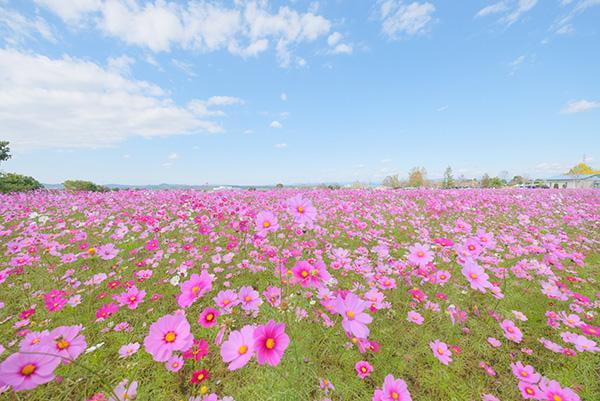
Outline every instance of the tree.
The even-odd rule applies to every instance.
[[[445,188],[452,188],[456,185],[455,184],[451,167],[449,165],[445,170],[444,174],[444,178],[442,183],[442,187]]]
[[[0,174],[0,192],[4,193],[15,192],[21,192],[42,189],[43,187],[38,181],[31,177],[17,174],[13,173],[8,173],[4,174]]]
[[[89,181],[79,180],[68,180],[63,183],[64,190],[79,191],[104,192],[109,191],[109,188],[94,183]]]
[[[514,176],[511,180],[509,184],[512,185],[521,185],[525,183],[525,178],[521,176]]]
[[[579,163],[568,171],[567,174],[570,175],[591,174],[600,174],[600,170],[595,170],[593,169],[588,165],[584,163]]]
[[[426,175],[427,173],[425,168],[423,167],[414,167],[416,168],[411,169],[409,173],[408,184],[409,187],[421,187],[425,185]]]
[[[11,158],[10,150],[8,141],[0,141],[0,162],[5,161]]]
[[[506,185],[506,181],[498,177],[490,177],[489,177],[488,173],[484,174],[480,182],[480,186],[483,188],[500,188]]]
[[[480,186],[483,188],[489,188],[490,186],[490,178],[488,174],[486,172],[482,177],[480,182]]]
[[[382,183],[383,186],[393,189],[397,189],[401,187],[401,182],[397,174],[394,175],[385,177]]]
[[[284,188],[284,185],[281,183],[277,183],[279,184],[276,184],[275,188],[279,189]]]

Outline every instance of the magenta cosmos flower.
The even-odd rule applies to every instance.
[[[284,353],[290,342],[289,337],[285,332],[285,323],[276,323],[271,319],[267,324],[260,326],[255,329],[253,334],[254,342],[254,347],[257,357],[257,362],[261,365],[266,363],[273,366],[278,365]]]
[[[9,356],[0,366],[0,382],[11,386],[15,391],[19,391],[32,389],[40,385],[51,381],[55,377],[53,373],[56,368],[60,363],[60,358],[48,355],[26,354],[17,352]]]
[[[307,288],[313,287],[317,288],[321,287],[323,282],[330,280],[331,276],[328,272],[325,263],[321,261],[318,261],[313,264],[306,261],[298,261],[293,268],[292,272],[296,280],[302,287]]]
[[[146,295],[146,291],[137,289],[134,285],[122,293],[117,295],[113,295],[113,299],[117,301],[121,306],[126,306],[130,309],[136,309],[141,302],[142,302]]]
[[[309,226],[313,223],[316,218],[317,214],[316,210],[312,204],[309,200],[305,199],[300,195],[298,195],[288,200],[288,211],[294,219],[296,223],[305,225]]]
[[[542,399],[542,395],[541,391],[537,385],[527,382],[523,381],[519,381],[518,386],[518,387],[521,392],[523,399]]]
[[[204,327],[207,328],[213,327],[217,322],[217,318],[219,315],[219,311],[214,308],[209,307],[207,308],[206,308],[200,313],[198,321],[199,324]]]
[[[160,362],[166,362],[171,356],[174,351],[184,351],[193,345],[193,337],[190,331],[190,326],[184,314],[173,314],[163,316],[151,325],[148,336],[144,340],[144,347],[146,351],[152,355],[154,360]]]
[[[541,375],[535,372],[535,369],[530,365],[524,365],[519,361],[515,363],[511,363],[510,366],[514,375],[518,380],[534,384],[539,382]]]
[[[363,300],[353,293],[349,293],[345,298],[338,297],[334,302],[335,311],[343,317],[342,325],[345,330],[352,335],[358,338],[367,338],[369,334],[369,329],[367,325],[372,322],[372,317],[363,311],[370,306],[368,302]]]
[[[270,232],[276,232],[279,227],[277,218],[272,212],[268,211],[262,211],[257,214],[255,221],[257,233],[261,236],[266,236]]]
[[[432,350],[434,355],[442,364],[447,365],[452,361],[451,355],[452,354],[448,347],[445,343],[438,340],[434,340],[436,341],[430,343],[430,347]]]
[[[355,364],[355,369],[359,377],[359,378],[363,379],[369,376],[373,370],[372,366],[369,362],[365,361],[360,361]]]
[[[221,347],[220,353],[224,362],[229,363],[228,369],[232,371],[241,368],[247,364],[253,356],[254,350],[254,339],[253,335],[254,331],[254,326],[247,325],[240,330],[232,331],[227,339]]]
[[[212,289],[213,277],[203,270],[200,275],[196,274],[192,274],[189,280],[180,285],[181,293],[177,299],[179,307],[189,307],[197,299]]]
[[[372,401],[412,401],[411,396],[404,381],[400,379],[395,379],[393,375],[390,374],[385,377],[383,387],[382,389],[377,389],[374,394]]]
[[[506,319],[500,325],[504,332],[505,337],[512,341],[516,343],[520,343],[522,341],[523,335],[520,329],[515,325],[513,321]]]

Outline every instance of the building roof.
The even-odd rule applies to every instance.
[[[559,175],[547,178],[548,181],[570,181],[585,180],[589,179],[593,177],[598,177],[596,178],[600,179],[600,174],[581,174],[577,175]]]

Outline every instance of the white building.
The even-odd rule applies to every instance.
[[[551,177],[546,180],[547,184],[552,188],[600,188],[600,174],[582,174],[578,175],[563,175]]]

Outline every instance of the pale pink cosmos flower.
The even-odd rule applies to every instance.
[[[34,354],[26,354],[18,352],[11,355],[0,364],[0,381],[4,384],[11,386],[13,390],[18,391],[33,389],[39,385],[52,381],[55,377],[53,372],[60,363],[61,359],[55,356]]]
[[[424,321],[424,319],[422,315],[415,311],[409,311],[407,315],[407,320],[418,325],[421,325]]]
[[[409,256],[408,254],[407,260],[411,263],[415,265],[423,267],[430,263],[433,259],[433,252],[430,251],[429,246],[418,243],[408,248]]]
[[[538,400],[542,399],[542,394],[540,388],[535,384],[529,382],[523,381],[519,381],[518,387],[521,392],[521,396],[525,399],[534,399]]]
[[[171,357],[174,351],[184,351],[193,345],[193,337],[190,331],[190,326],[184,314],[173,314],[171,315],[166,315],[160,318],[150,326],[149,333],[144,340],[144,347],[147,352],[151,354],[154,360],[160,362],[165,362]]]
[[[497,348],[501,346],[502,344],[499,340],[493,337],[489,337],[488,336],[487,341],[492,347]]]
[[[129,384],[129,382],[126,378],[115,387],[114,392],[117,397],[116,399],[111,396],[108,401],[127,401],[134,400],[137,395],[138,382],[134,381]]]
[[[354,293],[348,293],[345,298],[339,297],[334,301],[334,305],[335,311],[343,317],[342,325],[345,330],[352,335],[358,338],[367,338],[369,334],[369,329],[367,325],[372,322],[372,318],[369,314],[362,312],[369,307],[369,303],[363,300]]]
[[[523,335],[520,329],[515,325],[513,321],[506,319],[500,325],[504,332],[505,337],[512,341],[516,343],[520,343],[522,341]]]
[[[173,355],[165,362],[165,366],[167,370],[172,372],[176,372],[180,371],[183,367],[184,363],[182,356],[177,355]]]
[[[282,357],[290,342],[289,337],[285,332],[285,323],[277,323],[271,320],[264,325],[259,326],[255,329],[253,334],[254,342],[254,348],[256,352],[258,364],[262,365],[266,363],[272,366],[278,365]]]
[[[200,275],[196,274],[192,274],[189,279],[180,285],[181,294],[177,298],[178,305],[181,307],[188,307],[199,298],[212,289],[213,277],[205,271],[202,271]]]
[[[442,364],[447,365],[452,361],[452,357],[451,359],[452,354],[446,343],[442,342],[438,340],[436,340],[430,343],[430,347],[432,350],[434,355]]]
[[[63,363],[67,363],[71,360],[74,360],[85,351],[87,344],[84,336],[80,334],[83,327],[82,325],[76,325],[74,326],[63,326],[53,329],[42,341],[42,346],[46,348],[49,353],[67,359],[63,359]]]
[[[26,352],[35,352],[36,350],[40,350],[43,346],[42,340],[49,335],[49,331],[46,330],[41,332],[30,332],[20,341],[19,346],[20,350]]]
[[[470,260],[467,260],[461,270],[462,274],[466,277],[469,282],[472,289],[478,290],[484,293],[493,286],[489,281],[489,276],[485,272],[484,268],[478,265]]]
[[[263,237],[267,235],[268,233],[277,231],[279,227],[277,218],[272,212],[268,211],[260,211],[255,218],[256,230],[258,234]]]
[[[580,397],[572,390],[568,387],[562,388],[558,382],[553,380],[548,380],[543,377],[539,385],[539,386],[545,400],[558,401],[581,401]]]
[[[131,343],[121,346],[118,352],[120,356],[118,357],[121,359],[126,358],[134,354],[138,351],[140,347],[140,343],[134,342],[136,343]]]
[[[225,363],[229,363],[228,368],[231,371],[239,369],[246,365],[250,360],[254,353],[254,339],[253,335],[255,330],[254,326],[247,325],[240,330],[232,331],[227,340],[221,345],[220,355]]]
[[[233,307],[240,303],[237,293],[231,290],[221,290],[214,298],[215,303],[217,304],[220,309],[220,313],[229,313]]]
[[[260,306],[263,302],[258,292],[249,286],[244,286],[239,289],[238,294],[238,298],[240,301],[242,309],[252,312],[254,311],[258,311]]]
[[[287,204],[288,206],[288,211],[294,219],[296,223],[308,226],[312,226],[317,216],[317,211],[309,200],[305,199],[300,195],[298,195],[288,200]]]

